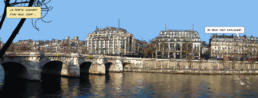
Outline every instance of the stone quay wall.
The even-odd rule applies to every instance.
[[[258,74],[258,62],[238,61],[228,61],[208,60],[180,60],[160,59],[145,59],[147,58],[140,59],[136,59],[132,58],[129,60],[124,65],[124,71],[127,72],[152,72],[167,73],[186,74]]]

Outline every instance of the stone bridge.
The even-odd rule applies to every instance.
[[[41,80],[41,75],[44,74],[60,75],[64,76],[75,77],[80,77],[80,75],[87,74],[104,74],[107,72],[122,72],[123,70],[123,61],[121,57],[111,56],[104,56],[96,55],[92,56],[86,55],[82,55],[75,53],[68,54],[56,53],[47,53],[31,52],[29,53],[7,53],[1,62],[2,65],[5,72],[5,78],[8,74],[8,76],[26,79],[31,80]]]
[[[79,54],[75,53],[68,54],[56,53],[47,53],[31,52],[29,53],[7,53],[0,63],[2,65],[5,72],[5,77],[14,77],[26,79],[31,80],[42,80],[42,78],[46,74],[59,75],[73,77],[80,77],[84,75],[93,74],[105,74],[108,72],[121,72],[125,71],[134,72],[151,72],[174,73],[179,73],[202,74],[258,74],[258,61],[251,62],[247,61],[229,61],[207,60],[188,60],[166,59],[144,58],[136,58],[128,57],[112,56],[90,55]]]

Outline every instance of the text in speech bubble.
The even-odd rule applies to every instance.
[[[235,34],[244,33],[245,32],[245,28],[243,27],[205,27],[205,32],[208,33],[237,33]]]
[[[41,8],[39,7],[7,7],[7,18],[41,18]]]

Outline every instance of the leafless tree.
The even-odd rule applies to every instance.
[[[154,58],[156,55],[157,57],[156,52],[158,48],[158,41],[155,39],[153,39],[153,41],[152,39],[150,43],[146,45],[147,46],[143,48],[143,53],[144,57],[150,57]]]
[[[193,53],[194,54],[193,46],[192,48],[192,43],[191,42],[187,42],[183,44],[183,51],[186,59],[189,64],[189,68],[192,69],[193,68],[192,64],[193,66],[192,62],[193,63],[192,61],[194,57]]]
[[[164,56],[165,58],[166,47],[166,43],[162,41],[159,43],[159,49],[161,52],[162,59]]]
[[[44,20],[44,18],[47,14],[52,8],[53,7],[48,6],[48,3],[52,0],[3,0],[4,4],[4,9],[0,22],[0,30],[2,30],[2,27],[6,18],[7,11],[7,7],[41,7],[42,13],[42,17],[38,19],[32,19],[32,25],[35,29],[39,30],[38,26],[37,28],[37,23],[38,21],[42,21],[48,23],[49,21]],[[1,59],[13,41],[16,36],[19,32],[26,20],[26,18],[21,18],[18,23],[14,30],[13,30],[11,35],[0,51],[0,57]]]

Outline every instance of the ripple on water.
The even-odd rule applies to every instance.
[[[226,97],[258,97],[258,80],[258,76],[242,76],[220,75],[181,75],[171,74],[149,73],[109,73],[111,74],[101,76],[97,75],[91,75],[86,77],[82,79],[68,78],[61,78],[60,84],[43,85],[42,83],[37,83],[28,81],[14,87],[11,85],[7,85],[5,89],[8,94],[13,95],[18,95],[24,98],[50,97],[64,97],[68,98],[85,97],[119,97],[142,98],[149,98],[153,97],[162,98],[169,98],[173,97],[178,98],[184,97],[187,98],[191,97],[198,98],[204,98],[211,97],[215,98]],[[240,81],[245,81],[247,84],[251,85],[248,87],[241,85]],[[20,93],[14,92],[17,88]],[[50,92],[45,90],[51,90]],[[0,95],[2,95],[1,90]]]

